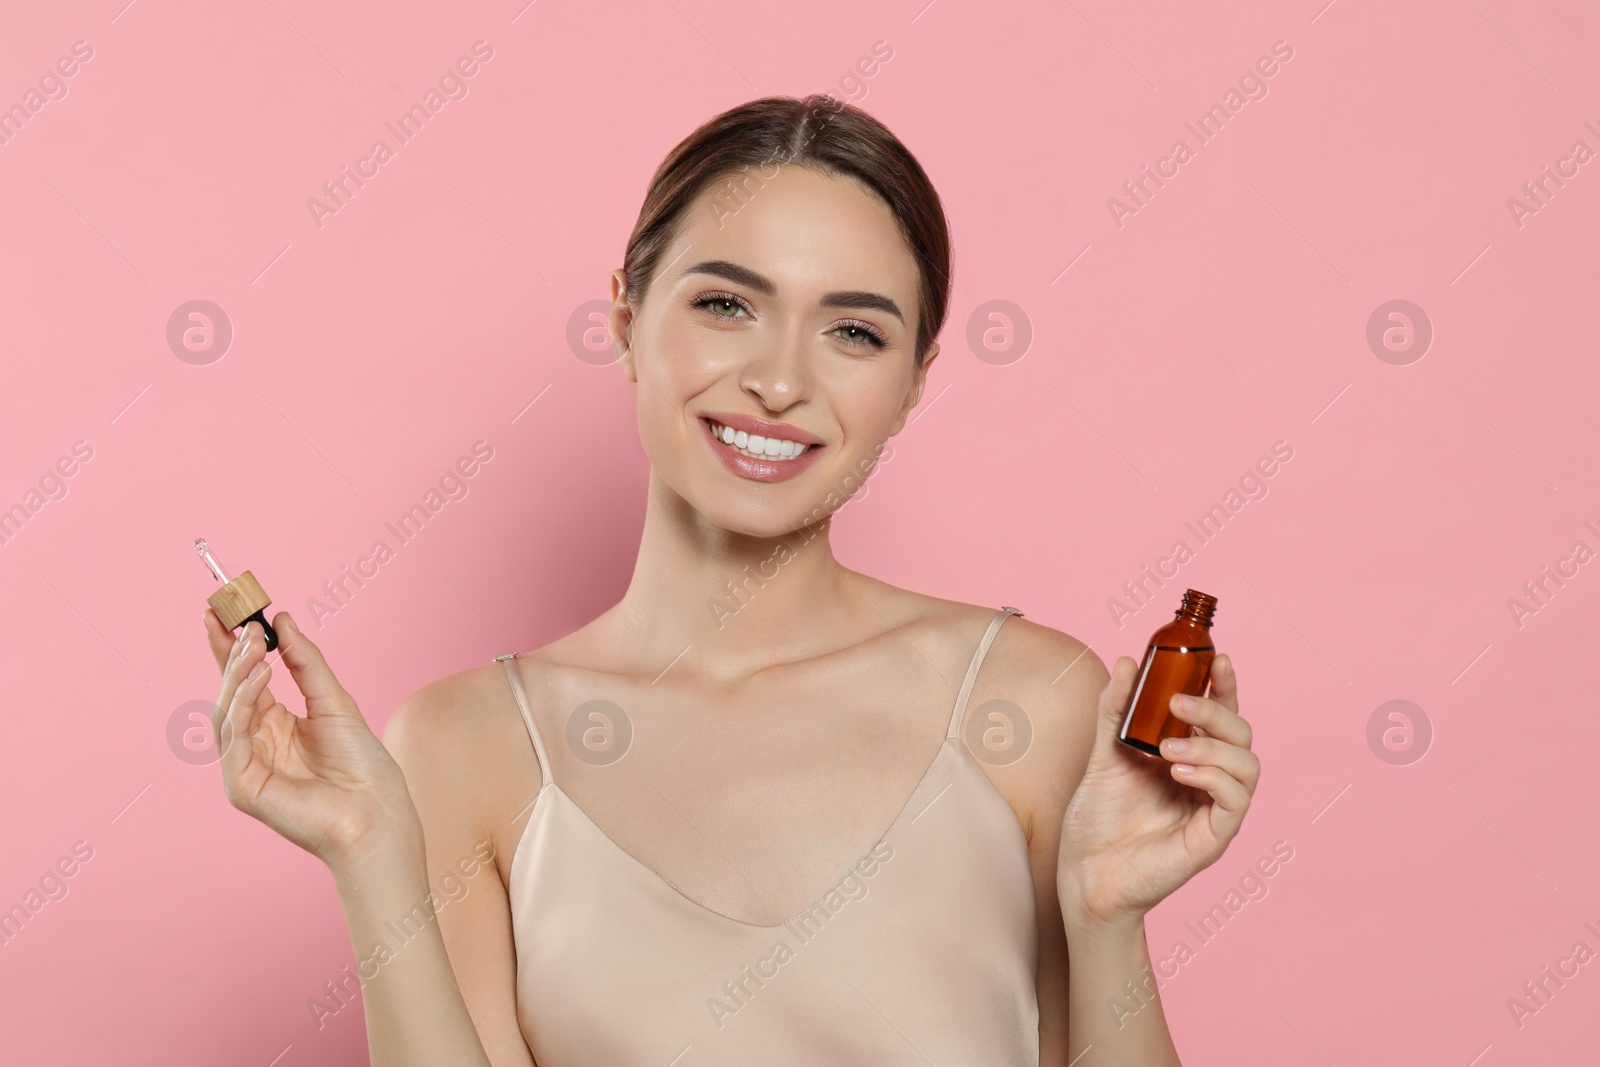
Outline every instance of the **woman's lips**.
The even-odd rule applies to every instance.
[[[809,467],[826,446],[813,444],[802,454],[791,460],[759,460],[746,456],[713,434],[710,421],[702,417],[698,419],[705,439],[725,465],[732,471],[745,479],[769,483],[784,481],[796,476]]]

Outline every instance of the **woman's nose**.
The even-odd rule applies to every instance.
[[[741,375],[741,388],[758,397],[769,410],[780,411],[805,398],[809,387],[808,356],[803,338],[787,337],[764,347],[762,352],[752,355]]]

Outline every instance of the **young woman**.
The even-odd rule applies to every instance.
[[[222,673],[216,723],[230,802],[326,861],[340,890],[357,956],[373,1065],[418,1065],[1017,1065],[1115,1064],[1178,1065],[1149,968],[1143,914],[1223,852],[1245,815],[1260,772],[1228,657],[1215,658],[1211,696],[1173,709],[1197,734],[1147,758],[1114,741],[1138,665],[1122,656],[1111,673],[1080,641],[1002,608],[964,604],[895,587],[843,566],[830,551],[829,522],[921,398],[949,298],[949,241],[940,201],[914,157],[873,118],[827,97],[760,99],[717,116],[676,147],[657,172],[612,287],[611,331],[622,370],[637,387],[638,430],[652,469],[636,568],[624,598],[588,624],[536,652],[513,654],[425,685],[396,711],[380,744],[314,644],[278,612],[282,659],[307,703],[303,719],[274,700],[259,625],[233,638],[207,610],[209,642]]]

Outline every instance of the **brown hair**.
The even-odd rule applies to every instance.
[[[775,96],[750,101],[713,117],[684,139],[666,157],[654,175],[627,246],[624,262],[630,309],[639,309],[661,258],[677,233],[679,217],[702,191],[720,179],[727,186],[720,205],[731,213],[741,205],[741,191],[757,190],[777,176],[782,165],[806,165],[831,175],[853,178],[877,194],[888,205],[919,264],[919,311],[913,365],[921,368],[928,347],[942,326],[947,312],[951,275],[949,233],[940,198],[917,160],[884,125],[860,109],[823,93],[802,98]]]

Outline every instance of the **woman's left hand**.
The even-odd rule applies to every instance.
[[[1089,922],[1139,918],[1195,874],[1219,858],[1240,827],[1259,777],[1260,761],[1250,750],[1252,728],[1238,713],[1237,684],[1230,659],[1220,654],[1213,659],[1209,697],[1194,697],[1192,710],[1182,707],[1182,698],[1173,699],[1173,715],[1197,728],[1193,737],[1163,740],[1161,758],[1139,753],[1117,740],[1139,665],[1129,657],[1119,657],[1099,700],[1097,733],[1084,776],[1070,801],[1064,818],[1058,864],[1058,889],[1065,916]]]

